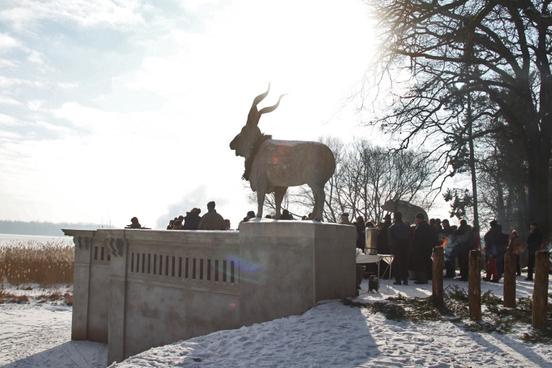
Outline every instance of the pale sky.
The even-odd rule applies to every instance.
[[[361,127],[355,104],[348,101],[350,96],[356,93],[375,54],[376,34],[368,7],[360,0],[321,1],[199,0],[112,1],[106,0],[5,0],[0,3],[0,201],[0,219],[109,223],[118,226],[127,224],[131,216],[138,216],[143,226],[158,227],[161,218],[181,214],[193,207],[205,208],[207,200],[216,199],[218,211],[231,220],[233,228],[253,205],[248,200],[249,187],[241,179],[243,159],[235,156],[227,145],[244,124],[253,98],[272,84],[271,93],[264,103],[272,105],[280,94],[287,93],[279,108],[261,119],[260,129],[278,139],[315,140],[322,136],[333,136],[348,141],[361,136],[377,143],[382,139],[373,129]]]

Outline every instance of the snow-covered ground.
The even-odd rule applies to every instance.
[[[54,294],[63,295],[72,291],[72,286],[61,285],[44,289],[35,284],[22,285],[18,288],[3,283],[0,288],[6,293],[17,296],[25,296],[29,298],[29,303],[16,304],[10,303],[0,304],[0,366],[13,367],[84,367],[88,368],[105,367],[107,356],[105,345],[91,342],[70,340],[71,329],[72,307],[66,305],[64,299],[44,301],[46,296]]]
[[[365,309],[349,307],[335,301],[318,305],[301,316],[294,316],[235,330],[224,331],[153,349],[128,359],[117,367],[280,367],[467,367],[517,367],[550,366],[552,362],[552,352],[550,348],[536,345],[530,346],[508,336],[467,332],[448,322],[417,323],[389,321],[380,314],[372,314]]]
[[[107,358],[105,345],[89,342],[77,342],[70,341],[72,307],[66,306],[61,306],[44,303],[42,304],[0,304],[0,366],[14,367],[104,367]]]
[[[222,331],[150,350],[130,358],[115,366],[119,368],[136,367],[317,367],[325,366],[346,367],[552,367],[552,346],[540,344],[527,344],[514,335],[509,335],[469,332],[451,322],[427,322],[417,323],[387,320],[382,314],[372,312],[368,309],[346,306],[338,301],[330,301],[319,305],[300,316],[293,316],[234,330]],[[389,281],[383,281],[379,293],[364,293],[356,300],[363,301],[377,301],[401,293],[407,296],[430,296],[432,284],[424,285],[395,286]],[[502,295],[502,284],[482,282],[482,293],[490,289],[496,295]],[[518,297],[530,296],[532,284],[520,280],[518,288]],[[444,284],[467,288],[467,283],[447,280]],[[368,285],[363,284],[364,292]]]
[[[161,347],[151,349],[116,365],[116,367],[310,367],[326,366],[347,367],[496,367],[552,367],[552,345],[532,344],[521,341],[518,333],[507,334],[469,332],[450,321],[428,322],[392,321],[369,309],[347,306],[338,301],[328,301],[317,306],[300,316],[293,316],[234,330],[222,331]],[[0,305],[0,365],[5,364],[9,367],[102,367],[106,360],[106,350],[104,345],[87,342],[70,342],[71,307],[46,303]],[[366,293],[367,284],[363,284],[364,293],[357,300],[364,302],[378,301],[402,293],[406,296],[429,296],[432,284],[424,285],[395,286],[389,281],[382,281],[379,293]],[[530,296],[533,285],[518,278],[518,297]],[[502,295],[502,285],[482,282],[482,291],[491,290],[496,295]],[[447,280],[445,286],[456,285],[467,288],[467,283]]]
[[[380,301],[387,298],[401,294],[407,297],[428,297],[432,294],[431,281],[427,284],[423,285],[417,285],[412,282],[407,285],[394,285],[391,280],[380,280],[381,285],[378,293],[372,292],[368,294],[365,280],[362,286],[364,290],[357,300],[363,302],[376,301]],[[524,281],[524,277],[518,276],[516,284],[516,298],[531,297],[533,292],[533,282]],[[481,280],[481,294],[490,291],[495,295],[501,297],[503,296],[503,279],[498,283],[488,282]],[[464,281],[444,279],[444,289],[456,287],[462,288],[467,291],[468,283]],[[549,284],[549,297],[552,297],[552,284]]]

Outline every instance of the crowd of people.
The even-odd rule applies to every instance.
[[[166,228],[168,230],[230,230],[231,225],[229,220],[222,217],[215,209],[216,205],[215,201],[210,201],[207,205],[207,213],[200,217],[201,209],[197,208],[194,208],[187,212],[185,217],[181,215],[169,221],[169,223]],[[147,229],[142,227],[137,218],[133,217],[130,224],[124,228],[131,229]]]
[[[395,212],[393,221],[388,213],[376,228],[371,221],[366,222],[362,216],[357,217],[354,223],[350,222],[346,213],[342,214],[340,223],[354,225],[357,232],[357,247],[364,252],[369,251],[380,254],[392,254],[394,258],[392,267],[395,284],[408,284],[408,279],[414,279],[416,284],[426,284],[432,275],[432,264],[431,257],[434,246],[443,246],[445,256],[445,277],[468,281],[469,259],[469,252],[474,249],[482,249],[485,259],[486,281],[499,282],[504,272],[504,256],[507,251],[511,251],[515,258],[517,276],[521,275],[521,259],[527,249],[527,280],[532,282],[533,278],[536,251],[543,247],[543,236],[536,223],[531,224],[526,242],[519,236],[517,231],[513,230],[509,235],[504,233],[501,225],[494,220],[490,222],[490,228],[484,236],[482,246],[478,228],[471,227],[465,220],[461,220],[458,226],[451,226],[449,220],[431,219],[427,221],[424,214],[420,213],[416,215],[414,224],[410,225],[404,222],[400,212]],[[366,249],[366,232],[368,228],[375,232],[375,249]],[[457,268],[460,273],[457,277]]]
[[[432,219],[428,222],[424,213],[418,213],[415,217],[415,224],[404,223],[401,212],[395,212],[393,218],[388,214],[384,216],[383,221],[376,226],[373,221],[366,221],[359,215],[352,224],[347,213],[342,214],[338,223],[355,226],[357,234],[356,246],[363,252],[368,251],[380,254],[392,254],[394,258],[392,268],[395,284],[408,284],[409,279],[414,279],[416,284],[426,284],[431,277],[432,271],[431,256],[434,246],[443,246],[445,256],[445,278],[454,278],[458,268],[459,272],[457,280],[468,281],[469,252],[474,249],[481,249],[481,241],[478,229],[471,226],[465,220],[461,220],[458,226],[451,226],[448,220]],[[483,239],[486,275],[485,280],[498,283],[504,272],[504,255],[508,250],[514,255],[517,276],[521,275],[521,260],[527,251],[527,275],[526,280],[531,281],[533,277],[536,251],[543,247],[544,236],[535,222],[530,225],[528,238],[524,241],[514,229],[509,235],[505,234],[500,224],[493,219]],[[230,230],[230,221],[222,217],[215,209],[216,203],[212,201],[207,204],[207,212],[202,217],[200,208],[193,208],[183,216],[176,217],[169,222],[166,230]],[[145,229],[134,216],[126,229]],[[370,249],[366,249],[366,232],[368,228],[374,235]],[[279,220],[294,220],[294,216],[285,208]],[[250,210],[241,222],[248,222],[255,218],[255,212]],[[311,220],[313,215],[302,216],[302,220]],[[265,218],[273,218],[268,214]]]
[[[527,281],[533,281],[535,258],[536,251],[543,248],[544,237],[536,222],[529,225],[529,234],[525,243],[516,230],[512,230],[509,236],[503,233],[501,225],[492,220],[490,229],[484,236],[487,262],[487,280],[498,282],[502,276],[504,271],[504,255],[507,250],[511,251],[515,258],[516,275],[521,276],[521,258],[527,249]]]

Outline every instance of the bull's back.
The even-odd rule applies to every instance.
[[[331,150],[325,145],[318,142],[267,140],[260,148],[254,163],[254,171],[259,170],[260,175],[264,171],[266,178],[272,186],[295,186],[305,184],[323,184],[333,175],[335,168],[335,159]]]

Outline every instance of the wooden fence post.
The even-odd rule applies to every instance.
[[[481,288],[480,281],[481,277],[480,270],[480,250],[471,250],[469,256],[469,278],[468,291],[469,307],[470,319],[474,321],[481,321]]]
[[[504,307],[510,307],[512,308],[516,306],[516,277],[515,260],[515,256],[510,248],[504,253],[504,273],[503,296],[503,303]]]
[[[542,329],[546,326],[547,316],[548,292],[549,264],[549,251],[537,251],[535,257],[536,258],[535,262],[536,270],[535,268],[534,287],[533,295],[532,316],[532,326],[537,329]]]
[[[439,307],[444,306],[443,278],[444,258],[444,251],[443,247],[438,246],[434,248],[432,257],[433,261],[432,276],[432,301],[434,306]]]

